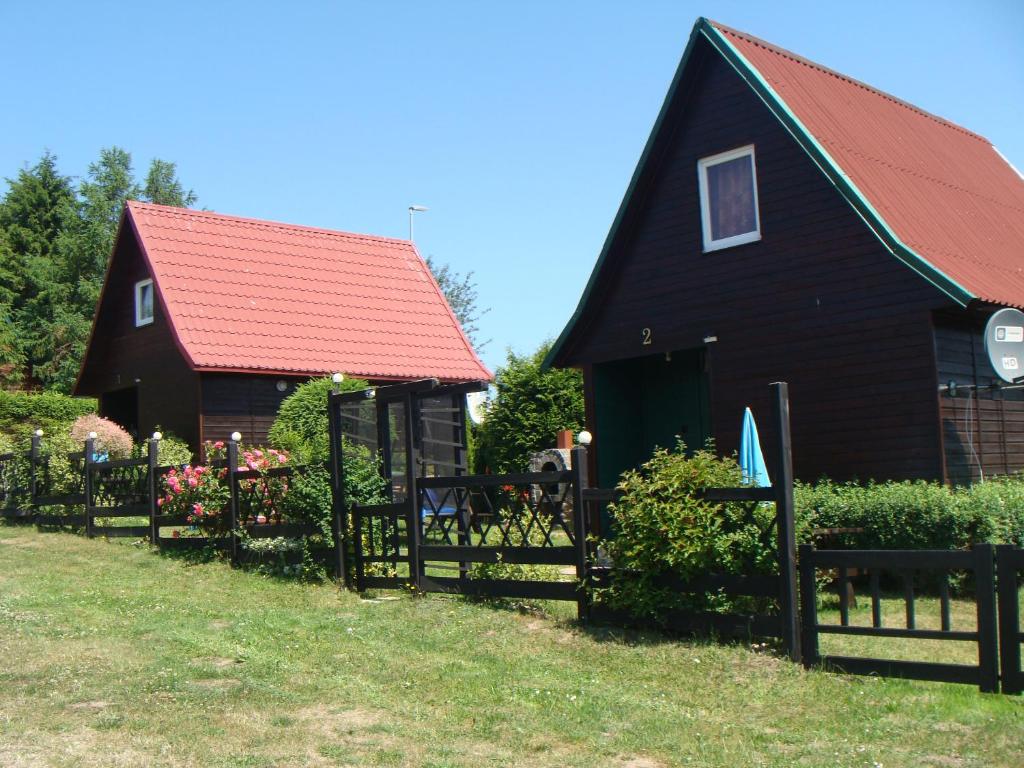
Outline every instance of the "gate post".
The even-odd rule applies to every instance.
[[[419,593],[422,589],[422,566],[420,555],[422,514],[417,484],[416,480],[419,462],[414,429],[418,419],[414,410],[416,399],[408,392],[404,398],[405,432],[407,495],[407,529],[410,581],[411,586]]]
[[[331,489],[332,493],[332,532],[334,539],[334,563],[335,579],[343,581],[346,589],[353,589],[352,578],[346,555],[349,537],[348,524],[346,517],[347,506],[345,493],[344,456],[339,406],[335,393],[331,392],[328,397],[329,453]]]
[[[1001,689],[1004,694],[1018,694],[1022,692],[1024,679],[1021,668],[1021,643],[1020,612],[1018,598],[1017,564],[1014,556],[1021,551],[1012,545],[1000,545],[996,547],[997,555],[997,569],[999,605],[998,610],[1000,643],[999,654],[1001,666]]]
[[[800,593],[800,611],[802,635],[801,650],[802,661],[805,668],[811,668],[819,663],[819,651],[817,625],[816,587],[815,570],[812,560],[814,549],[813,545],[807,544],[802,544],[799,549]]]
[[[782,623],[782,641],[787,654],[792,661],[799,662],[801,657],[797,624],[797,599],[793,475],[788,385],[785,381],[770,384],[773,391],[773,408],[776,425],[777,451],[777,462],[774,485],[776,497],[777,534],[780,574],[780,607]]]
[[[157,520],[158,502],[157,473],[159,446],[162,436],[160,432],[154,432],[152,436],[147,442],[147,488],[149,508],[150,528],[150,540],[153,545],[158,544],[158,529]]]
[[[998,645],[996,623],[994,549],[991,543],[973,544],[975,586],[976,596],[979,664],[979,686],[982,692],[993,693],[998,692]]]
[[[586,446],[579,445],[571,449],[573,493],[573,518],[576,555],[576,575],[578,584],[577,611],[579,621],[586,621],[590,615],[589,574],[589,567],[587,547],[587,517],[583,491],[589,484]]]
[[[239,513],[239,498],[237,477],[238,467],[238,451],[241,434],[233,431],[226,447],[227,467],[228,471],[227,476],[229,484],[229,511],[230,556],[232,565],[238,565],[238,541],[237,532]]]
[[[93,504],[93,487],[92,468],[95,446],[95,442],[94,433],[90,433],[84,443],[84,458],[83,462],[84,482],[83,486],[84,494],[85,532],[87,537],[92,538],[94,534],[93,529],[93,521],[91,511]]]

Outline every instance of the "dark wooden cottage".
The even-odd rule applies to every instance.
[[[492,378],[475,353],[428,268],[411,242],[134,202],[126,204],[75,394],[98,396],[101,414],[117,421],[138,437],[148,435],[159,426],[198,447],[203,441],[223,439],[238,429],[246,442],[262,443],[282,401],[301,381],[338,372],[380,383],[432,378],[451,383]]]
[[[743,406],[752,405],[768,441],[768,383],[782,379],[790,382],[795,471],[800,478],[941,478],[957,482],[1024,469],[1024,402],[1019,389],[991,389],[994,374],[983,353],[981,329],[995,307],[1024,305],[1024,180],[986,139],[880,91],[743,33],[700,18],[692,34],[670,90],[577,309],[551,351],[547,364],[580,367],[585,374],[588,426],[593,433],[598,478],[603,486],[679,435],[692,447],[712,437],[723,454],[737,449]]]

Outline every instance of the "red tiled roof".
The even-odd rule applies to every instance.
[[[438,378],[444,381],[464,381],[493,378],[466,338],[431,273],[411,242],[244,218],[131,201],[125,215],[134,228],[158,289],[157,293],[182,351],[196,370],[253,371],[318,375],[339,371],[359,377],[398,379]]]
[[[710,25],[734,48],[819,144],[902,244],[975,298],[999,304],[1024,306],[1024,180],[985,138],[873,88],[741,32],[710,21]]]

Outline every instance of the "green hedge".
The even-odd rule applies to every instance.
[[[50,432],[59,427],[62,430],[80,416],[96,412],[97,404],[94,398],[73,398],[57,392],[45,392],[0,391],[0,431],[16,438],[26,438],[38,427]]]
[[[978,542],[1009,543],[1024,545],[1024,478],[1012,477],[992,480],[969,487],[950,488],[936,482],[916,481],[873,483],[867,485],[839,484],[824,480],[812,485],[798,484],[796,490],[797,517],[807,521],[815,528],[862,528],[864,533],[841,535],[836,543],[841,547],[893,549],[944,549],[963,548]]]

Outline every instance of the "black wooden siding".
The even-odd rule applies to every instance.
[[[232,432],[238,431],[242,433],[244,444],[266,444],[269,430],[284,399],[294,391],[296,384],[307,379],[269,375],[258,375],[231,373],[203,373],[202,378],[202,439],[212,441],[227,440]],[[280,393],[276,388],[277,381],[285,381],[288,388]]]
[[[796,475],[809,480],[825,475],[835,478],[941,477],[942,463],[931,310],[950,305],[950,300],[892,257],[728,64],[700,42],[681,92],[651,153],[654,171],[641,179],[585,313],[562,351],[560,363],[579,366],[656,352],[701,347],[705,336],[718,336],[709,346],[712,426],[718,448],[727,454],[737,448],[743,407],[751,405],[760,419],[763,442],[770,445],[768,384],[776,379],[790,382]],[[755,145],[762,241],[702,254],[697,168],[699,158],[748,144]],[[651,328],[652,345],[642,347],[642,328]],[[594,437],[599,463],[601,434]]]
[[[76,393],[96,396],[134,386],[138,388],[140,437],[149,436],[158,426],[195,446],[198,441],[198,375],[192,371],[175,343],[170,327],[158,301],[154,306],[154,323],[135,328],[134,301],[134,286],[137,281],[151,277],[133,236],[121,236],[112,258],[112,265],[86,361]]]

